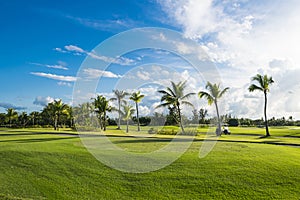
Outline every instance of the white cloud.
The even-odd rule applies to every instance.
[[[113,78],[120,78],[123,76],[115,74],[109,71],[105,71],[97,69],[91,68],[86,68],[88,69],[83,69],[83,73],[87,76],[88,79],[95,79],[100,77]]]
[[[133,28],[137,26],[138,22],[135,21],[130,19],[111,19],[101,20],[85,18],[70,16],[72,15],[70,15],[65,16],[65,17],[78,23],[84,26],[92,28],[97,30],[108,31],[119,31],[124,30],[129,28]]]
[[[121,65],[131,65],[135,63],[135,61],[131,59],[123,57],[118,57],[114,58],[102,55],[100,55],[95,51],[94,50],[90,52],[87,51],[75,45],[67,45],[63,47],[65,50],[60,49],[62,48],[55,48],[54,50],[65,53],[69,52],[74,54],[75,55],[82,55],[89,56],[92,58],[103,61],[109,63],[113,63]]]
[[[137,75],[137,77],[143,80],[150,80],[151,78],[150,77],[150,73],[145,71],[146,72],[140,71],[138,71],[136,75]]]
[[[72,76],[66,76],[53,74],[40,72],[31,72],[32,75],[43,77],[56,80],[62,81],[73,82],[77,80],[77,78]]]
[[[43,66],[49,68],[57,69],[68,70],[68,68],[66,66],[67,64],[61,61],[58,61],[59,64],[53,65],[46,64],[34,63],[30,63],[30,64],[39,66]]]
[[[151,112],[151,111],[147,106],[139,105],[139,112],[140,116],[146,116],[150,114]]]
[[[231,87],[230,93],[230,98],[226,100],[226,112],[247,117],[258,117],[262,116],[262,112],[263,98],[260,98],[260,94],[249,94],[248,88],[250,83],[250,78],[258,73],[266,73],[274,77],[275,84],[271,86],[271,92],[269,95],[269,116],[281,117],[291,115],[300,117],[298,110],[298,103],[291,100],[291,95],[293,98],[300,99],[299,93],[293,93],[300,87],[297,80],[300,74],[299,68],[300,64],[299,50],[300,42],[300,21],[299,19],[300,5],[299,1],[292,0],[282,1],[275,0],[255,1],[234,0],[236,1],[190,0],[158,0],[162,7],[169,17],[172,24],[182,29],[185,36],[196,40],[208,54],[212,61],[216,63],[219,68],[223,81],[223,85]],[[183,45],[179,45],[181,52],[186,54],[190,49]],[[295,108],[293,113],[291,108]]]
[[[82,53],[86,52],[81,48],[77,46],[73,45],[66,45],[64,48],[69,51],[73,51],[81,53]]]
[[[61,81],[57,83],[59,86],[65,86],[72,87],[72,84],[68,82]]]
[[[7,109],[11,108],[17,110],[23,110],[28,109],[26,107],[13,105],[14,104],[4,102],[0,102],[0,107]]]
[[[47,104],[53,102],[54,100],[55,99],[49,96],[45,97],[39,96],[38,97],[37,96],[33,102],[34,105],[46,106]]]

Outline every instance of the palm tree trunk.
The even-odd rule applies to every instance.
[[[140,127],[139,116],[138,105],[137,101],[136,103],[137,117],[137,118],[138,131],[140,131]]]
[[[264,91],[265,100],[264,109],[265,124],[266,132],[266,137],[269,137],[270,135],[268,127],[267,112],[267,93],[268,92]]]
[[[129,131],[129,120],[127,120],[127,124],[126,133],[130,132]]]
[[[103,118],[104,116],[103,123],[103,130],[106,131],[106,113],[104,111],[104,115]]]
[[[121,117],[121,107],[120,109],[121,104],[120,106],[121,102],[119,99],[118,104],[119,110],[118,115],[119,113],[118,124],[118,128],[120,131],[121,127],[120,129]]]
[[[179,122],[180,128],[181,126],[182,134],[184,134],[185,133],[184,128],[182,124],[182,119],[181,114],[180,107],[181,106],[177,105],[178,112]]]
[[[57,130],[57,117],[55,117],[54,124],[54,130]]]
[[[57,125],[55,126],[57,126],[56,130],[59,131],[59,125],[60,119],[60,115],[58,115],[57,120]]]
[[[217,118],[218,128],[216,132],[216,135],[219,136],[221,135],[221,124],[219,112],[217,104],[217,103],[216,99],[214,103],[215,103],[215,105],[217,114]]]

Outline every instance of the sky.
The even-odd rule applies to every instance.
[[[194,54],[207,56],[218,72],[220,84],[225,87],[231,87],[220,103],[222,114],[231,114],[238,117],[259,118],[263,117],[263,95],[259,93],[249,93],[248,88],[252,77],[258,73],[271,75],[275,82],[270,89],[268,105],[268,116],[300,118],[300,104],[299,100],[300,84],[299,80],[300,70],[300,2],[296,0],[263,0],[157,0],[63,1],[58,2],[32,0],[24,1],[12,0],[8,1],[0,1],[0,42],[1,46],[0,51],[0,113],[11,107],[21,112],[39,111],[48,103],[56,99],[61,99],[72,106],[74,96],[80,96],[76,88],[81,72],[89,80],[97,81],[97,87],[88,94],[85,94],[83,99],[88,100],[98,94],[102,94],[109,98],[113,96],[112,89],[124,89],[130,92],[139,90],[146,96],[140,104],[141,116],[153,113],[160,100],[157,90],[169,86],[170,81],[188,81],[187,92],[197,92],[204,89],[207,78],[200,75],[184,56],[196,49],[184,43],[176,43],[178,54],[162,49],[145,48],[126,52],[122,55],[114,55],[109,45],[101,52],[101,45],[111,41],[125,31],[129,32],[137,28],[152,27],[176,31],[199,46]],[[211,116],[215,114],[214,108],[196,97],[191,99],[197,109],[202,108],[208,109]],[[164,42],[171,40],[167,34],[148,35]],[[135,44],[141,36],[137,35],[125,42]],[[100,68],[99,62],[107,64],[107,68]],[[191,114],[190,109],[184,109],[186,116]],[[121,43],[113,46],[122,49]]]

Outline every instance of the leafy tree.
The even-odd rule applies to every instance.
[[[20,125],[21,124],[22,127],[25,127],[28,121],[28,116],[26,112],[22,112],[18,117],[18,121]]]
[[[9,124],[10,128],[12,125],[12,121],[18,118],[18,113],[12,108],[8,108],[7,111],[6,117],[7,117]]]
[[[228,120],[228,125],[231,126],[235,126],[235,127],[239,126],[239,120],[235,118],[231,118],[229,119]]]
[[[74,122],[75,120],[76,125],[83,126],[90,126],[91,124],[91,114],[93,113],[94,109],[94,105],[92,103],[86,102],[84,103],[77,105],[79,106],[73,107]]]
[[[34,111],[30,113],[29,116],[30,119],[33,126],[35,125],[37,117],[38,118],[40,114],[40,113],[36,111]]]
[[[208,114],[208,113],[207,109],[200,108],[202,109],[199,110],[200,122],[202,124],[206,123],[205,122],[205,118]]]
[[[142,99],[142,97],[143,99],[145,95],[140,94],[140,91],[136,91],[138,92],[135,92],[131,95],[130,100],[134,101],[136,106],[136,115],[138,127],[138,131],[140,131],[140,125],[139,116],[138,103],[140,103]]]
[[[98,95],[94,100],[95,111],[98,115],[98,117],[100,124],[101,130],[102,128],[105,132],[106,130],[106,120],[107,122],[106,112],[110,112],[112,109],[112,108],[109,104],[109,100],[107,100],[104,96],[100,95]]]
[[[268,77],[267,75],[263,75],[257,74],[256,76],[252,77],[252,81],[254,81],[258,83],[258,85],[254,84],[251,84],[248,89],[249,89],[250,92],[257,91],[255,90],[260,91],[264,93],[264,117],[266,132],[266,137],[270,136],[269,130],[268,128],[267,111],[267,94],[270,90],[269,88],[272,83],[274,83],[272,77]]]
[[[61,99],[57,100],[54,100],[54,102],[48,103],[48,104],[45,108],[46,112],[51,116],[54,122],[54,130],[59,130],[58,123],[59,125],[60,121],[61,115],[66,115],[68,111],[68,105],[64,103],[63,103]]]
[[[6,114],[4,113],[0,113],[0,125],[4,125],[6,120]]]
[[[124,113],[123,114],[123,119],[126,120],[126,125],[127,125],[126,130],[127,134],[129,131],[129,121],[132,117],[133,114],[135,110],[134,110],[133,106],[129,105],[124,105],[123,108]]]
[[[175,109],[177,114],[176,120],[179,124],[181,128],[183,135],[184,133],[184,128],[182,122],[182,116],[181,109],[181,105],[188,105],[193,107],[193,105],[189,102],[186,100],[193,95],[195,94],[193,93],[184,94],[184,91],[186,87],[186,81],[182,82],[180,82],[176,84],[173,82],[171,82],[171,87],[167,87],[166,90],[159,90],[158,92],[162,94],[161,100],[162,104],[157,107],[170,107]]]
[[[220,88],[220,84],[213,84],[207,81],[206,88],[208,91],[209,92],[204,91],[200,91],[198,94],[199,98],[206,98],[208,102],[209,105],[215,104],[217,115],[218,127],[216,133],[217,135],[221,135],[221,122],[218,107],[218,99],[219,99],[223,96],[225,92],[229,90],[229,87],[227,87],[222,90]]]
[[[192,117],[192,123],[194,124],[198,124],[199,122],[199,117],[198,112],[195,108],[192,112],[193,116]]]
[[[118,120],[118,129],[121,129],[120,125],[121,123],[121,112],[122,114],[121,109],[122,103],[126,105],[126,101],[124,99],[128,94],[127,92],[120,90],[113,90],[114,93],[116,97],[115,98],[111,98],[111,100],[119,102],[118,103],[118,115],[119,113]]]

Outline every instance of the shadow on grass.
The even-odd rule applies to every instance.
[[[43,142],[56,141],[61,140],[74,139],[74,137],[61,137],[57,138],[40,138],[24,139],[8,140],[4,140],[0,141],[0,143],[3,142],[8,142],[23,143],[28,143]]]
[[[255,141],[237,140],[229,140],[211,139],[199,139],[195,138],[194,141],[195,142],[213,142],[232,143],[239,143],[258,144],[267,144],[283,146],[287,146],[300,147],[300,144],[288,143],[281,143],[281,141],[280,140],[274,141]],[[171,142],[172,140],[172,138],[146,138],[148,139],[144,139],[126,140],[114,141],[112,142],[116,144],[129,143],[147,143],[166,142],[164,143]],[[191,139],[179,138],[181,139],[176,139],[177,142],[191,141],[189,140]]]
[[[163,143],[167,143],[173,141],[173,138],[161,138],[153,136],[154,137],[138,138],[138,140],[135,136],[127,135],[121,135],[105,134],[107,135],[99,134],[79,134],[72,132],[67,132],[65,131],[61,132],[59,131],[33,132],[30,130],[9,130],[8,133],[0,134],[0,137],[5,136],[24,136],[29,135],[27,136],[38,135],[47,135],[66,136],[70,136],[68,137],[42,138],[30,138],[24,139],[8,140],[0,141],[1,142],[13,142],[22,143],[43,142],[54,141],[72,139],[80,137],[95,138],[107,137],[110,138],[127,138],[130,140],[123,140],[111,141],[116,144],[127,143],[156,143],[158,142]],[[251,136],[258,136],[257,141],[237,140],[226,140],[210,138],[208,139],[204,139],[194,138],[194,142],[215,142],[240,143],[266,144],[285,146],[300,147],[300,144],[288,143],[283,143],[279,140],[274,141],[275,138],[271,137],[262,136],[257,134],[251,134]],[[190,138],[186,138],[182,137],[175,140],[177,142],[181,142],[190,141]],[[300,136],[286,135],[288,136],[280,136],[283,137],[300,138]],[[273,139],[273,141],[259,141],[262,139]],[[239,136],[243,135],[235,134],[233,135]],[[185,136],[188,137],[190,136]]]
[[[77,136],[78,138],[78,134],[76,133],[71,132],[67,132],[63,131],[64,132],[56,131],[42,131],[44,132],[25,130],[12,130],[8,131],[4,131],[9,133],[1,133],[0,131],[0,137],[7,136],[21,136],[42,135],[48,135],[46,134],[53,135],[64,135]]]

